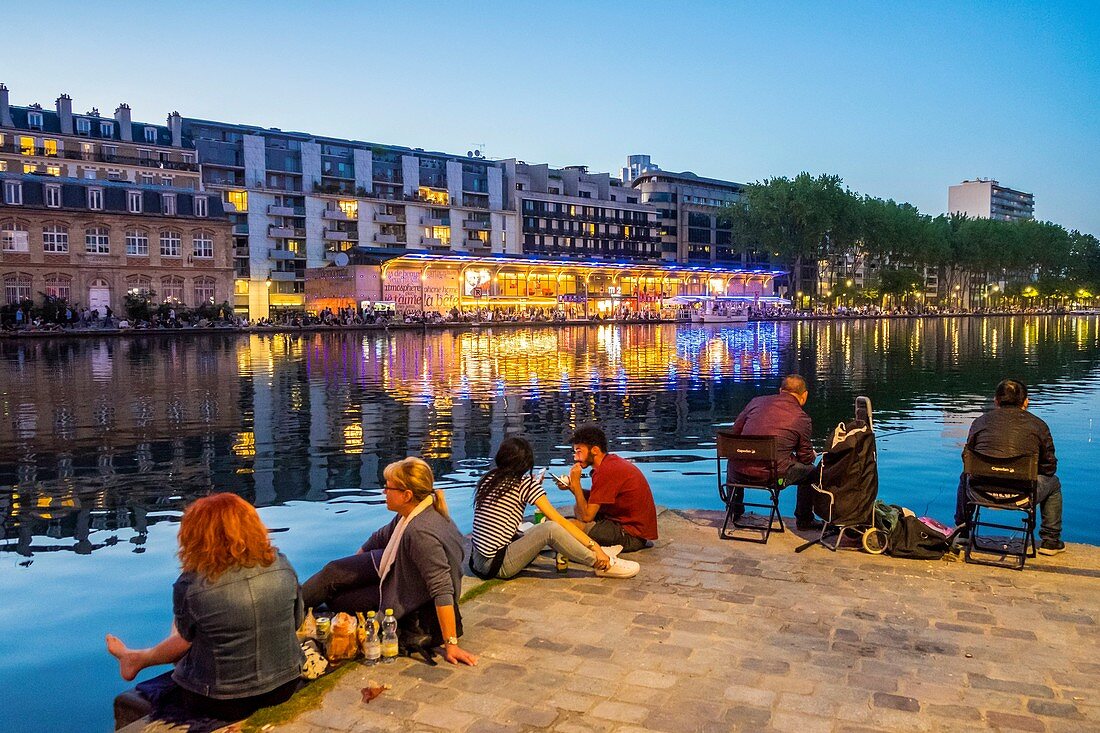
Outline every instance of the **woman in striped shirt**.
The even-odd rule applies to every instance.
[[[545,547],[549,546],[569,560],[594,568],[597,577],[632,578],[640,570],[637,562],[617,558],[621,546],[602,548],[577,526],[560,515],[550,502],[541,485],[544,473],[533,475],[534,457],[531,445],[524,438],[510,437],[503,440],[494,458],[495,467],[479,480],[475,492],[470,570],[483,579],[513,577],[533,561]],[[534,505],[547,519],[517,537],[517,531],[527,505]]]

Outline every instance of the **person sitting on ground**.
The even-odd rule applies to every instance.
[[[575,500],[574,521],[593,540],[603,547],[621,545],[624,553],[638,551],[648,546],[648,542],[658,538],[656,510],[650,486],[641,471],[630,461],[608,452],[608,443],[605,433],[596,425],[584,425],[575,431],[571,439],[574,463],[568,477],[568,486],[562,487],[572,492]],[[583,491],[580,481],[582,469],[592,467],[591,491]]]
[[[1061,539],[1062,517],[1062,496],[1060,480],[1055,474],[1057,463],[1053,439],[1048,426],[1043,420],[1028,411],[1029,401],[1026,384],[1014,379],[1004,379],[996,386],[994,400],[995,408],[975,419],[970,428],[964,451],[969,450],[990,458],[1007,458],[1035,455],[1038,460],[1038,487],[1036,497],[1041,517],[1039,554],[1054,555],[1065,551],[1065,544]],[[963,525],[968,517],[966,502],[967,488],[965,474],[960,477],[955,516],[956,525]]]
[[[568,560],[594,568],[596,576],[629,579],[640,570],[637,563],[615,557],[622,547],[602,548],[576,525],[564,518],[551,504],[542,487],[542,474],[533,475],[534,455],[530,444],[524,438],[510,437],[503,440],[494,458],[495,467],[479,480],[475,490],[470,570],[483,579],[513,577],[526,567],[549,545]],[[534,505],[547,519],[519,536],[515,536],[527,505]]]
[[[353,556],[331,561],[303,584],[302,591],[307,608],[324,605],[330,610],[351,613],[391,609],[404,628],[414,626],[429,633],[435,642],[444,645],[444,659],[453,664],[475,665],[478,657],[458,647],[460,617],[457,608],[461,590],[462,562],[464,551],[462,535],[449,517],[443,492],[434,490],[434,478],[430,467],[422,459],[410,457],[390,464],[383,470],[386,507],[396,514],[393,520],[373,534]],[[425,618],[424,610],[432,611],[435,620]]]
[[[184,511],[179,530],[179,556],[183,570],[173,587],[174,621],[170,635],[151,649],[130,649],[114,635],[106,635],[107,650],[118,659],[122,678],[131,681],[143,668],[174,663],[175,670],[138,686],[139,691],[157,699],[156,708],[181,711],[189,717],[236,721],[247,717],[260,708],[281,703],[297,690],[303,656],[295,633],[304,616],[297,576],[286,558],[270,542],[267,529],[250,503],[235,494],[218,493],[197,500]]]
[[[799,531],[821,530],[822,523],[814,519],[812,479],[818,475],[818,467],[814,464],[816,454],[811,444],[812,421],[803,409],[808,399],[808,389],[803,377],[792,373],[782,379],[778,393],[754,397],[739,414],[731,430],[733,435],[757,436],[774,436],[776,440],[777,471],[785,486],[797,485],[795,514],[796,526]],[[735,461],[729,461],[727,482],[766,480],[756,467],[738,466]],[[743,512],[743,490],[735,493],[735,519],[739,519]]]

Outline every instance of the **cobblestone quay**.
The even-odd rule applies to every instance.
[[[586,732],[791,731],[797,733],[895,731],[1100,731],[1100,548],[1073,544],[1066,554],[1029,560],[1023,573],[948,561],[909,561],[815,548],[797,555],[792,551],[802,540],[793,533],[774,535],[768,545],[718,540],[719,513],[663,511],[658,520],[662,538],[656,548],[633,555],[643,569],[632,581],[604,580],[576,569],[559,576],[548,557],[517,579],[497,585],[464,604],[465,646],[481,655],[477,668],[433,667],[404,658],[390,666],[352,669],[315,709],[274,730],[292,733],[332,731],[529,731]],[[359,692],[372,679],[393,687],[367,705]]]

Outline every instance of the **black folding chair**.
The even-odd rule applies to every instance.
[[[1022,570],[1027,557],[1035,557],[1036,496],[1038,487],[1037,456],[1033,455],[1004,458],[991,458],[968,449],[964,451],[963,458],[966,487],[967,530],[970,538],[964,554],[965,562]],[[1001,511],[1020,512],[1023,516],[1020,524],[1002,524],[982,520],[982,510],[989,512]],[[1007,538],[980,534],[980,528],[1007,530],[1009,534]],[[1006,561],[1015,558],[1010,564]]]
[[[785,532],[785,526],[779,511],[779,495],[784,486],[778,472],[775,436],[735,435],[727,431],[717,431],[717,478],[719,495],[726,507],[725,519],[720,532],[720,538],[761,543],[767,543],[772,531]],[[746,491],[768,492],[768,503],[744,501]],[[758,521],[764,515],[744,513],[746,508],[757,508],[769,510],[765,524]],[[764,476],[762,480],[750,479],[742,472],[746,470]],[[748,516],[757,521],[745,521]]]

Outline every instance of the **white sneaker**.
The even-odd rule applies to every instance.
[[[601,546],[602,551],[611,558],[615,558],[622,552],[623,546],[619,544],[609,546]]]
[[[612,556],[610,566],[605,570],[594,570],[596,577],[618,578],[625,579],[634,577],[640,572],[640,565],[634,561],[622,559],[616,556]]]

